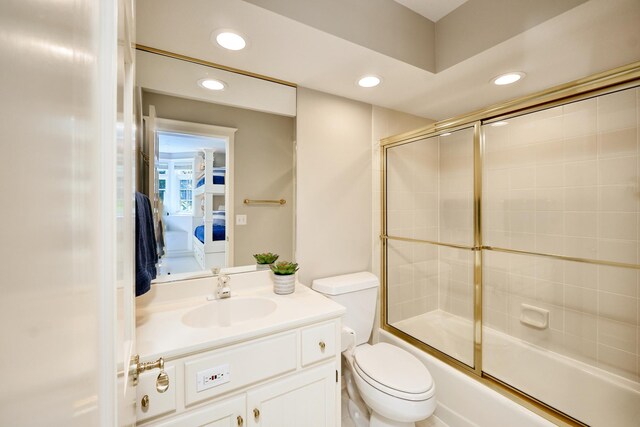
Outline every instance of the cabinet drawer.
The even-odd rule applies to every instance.
[[[164,368],[169,377],[169,388],[163,393],[157,392],[156,383],[159,371],[155,370],[142,373],[139,377],[139,382],[136,388],[137,401],[136,410],[136,418],[138,422],[154,417],[176,411],[176,375],[174,366]],[[145,409],[141,403],[142,399],[144,395],[148,396],[148,404]]]
[[[235,397],[212,404],[198,410],[191,411],[167,421],[154,424],[155,427],[191,427],[214,426],[238,426],[243,425],[246,418],[246,400],[244,395]]]
[[[207,355],[198,357],[185,362],[185,402],[187,406],[273,377],[287,372],[294,371],[297,367],[296,355],[297,337],[295,331],[286,334],[242,345],[235,348],[211,352]],[[198,392],[198,372],[203,378],[203,372],[213,369],[227,376],[227,381],[221,382],[209,388],[202,388]]]
[[[304,329],[301,332],[301,363],[303,367],[313,363],[330,358],[335,356],[336,352],[336,327],[334,322]]]

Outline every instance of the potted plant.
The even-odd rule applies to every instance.
[[[258,270],[262,270],[266,269],[278,259],[279,255],[269,252],[267,253],[262,253],[254,254],[253,256],[256,260]]]
[[[299,268],[297,263],[285,261],[281,261],[269,266],[274,274],[274,292],[277,294],[284,295],[293,293],[295,288],[295,274]]]

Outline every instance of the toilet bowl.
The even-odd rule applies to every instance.
[[[370,424],[377,425],[409,426],[432,415],[435,408],[435,387],[427,369],[419,360],[409,353],[395,346],[385,343],[379,343],[374,345],[358,348],[354,355],[352,367],[355,381],[361,397],[372,411],[374,416],[380,416],[387,420],[393,420],[394,424],[386,423]]]
[[[346,307],[347,311],[343,320],[342,349],[345,362],[345,377],[349,399],[349,412],[357,427],[413,427],[416,421],[425,419],[432,415],[436,407],[435,385],[428,370],[416,357],[404,350],[387,343],[367,344],[373,325],[377,295],[378,279],[371,273],[363,272],[314,280],[312,288]]]

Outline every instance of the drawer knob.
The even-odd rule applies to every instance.
[[[324,351],[326,347],[326,345],[324,341],[320,341],[319,344],[320,349],[324,352]]]
[[[143,409],[143,410],[147,410],[149,407],[149,397],[148,395],[144,395],[141,400],[141,405]]]
[[[244,421],[242,417],[242,416],[238,415],[240,416],[237,416],[237,425],[239,426],[243,426]]]
[[[259,417],[260,416],[260,412],[259,409],[255,408],[253,410],[254,417],[257,421]]]

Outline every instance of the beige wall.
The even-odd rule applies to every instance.
[[[295,122],[294,118],[191,100],[153,93],[145,92],[143,96],[143,112],[148,113],[148,105],[155,105],[158,117],[237,128],[234,148],[235,152],[234,181],[235,214],[247,214],[247,226],[235,226],[234,231],[235,246],[234,265],[254,264],[253,253],[269,251],[280,254],[280,260],[293,260],[294,172],[293,168],[294,162],[293,145]],[[277,199],[284,198],[288,202],[283,206],[258,205],[248,206],[243,204],[244,198],[259,199]],[[228,219],[228,225],[235,223],[234,219]]]
[[[371,269],[371,153],[370,149],[371,131],[371,105],[303,88],[298,89],[297,150],[297,260],[300,264],[299,280],[309,286],[313,279]]]
[[[435,58],[437,73],[450,67],[517,35],[586,1],[586,0],[470,0],[438,21],[435,25]]]
[[[398,3],[386,0],[321,0],[244,0],[320,30],[402,61],[430,72],[435,72],[434,48],[435,40],[435,26],[433,22]]]

